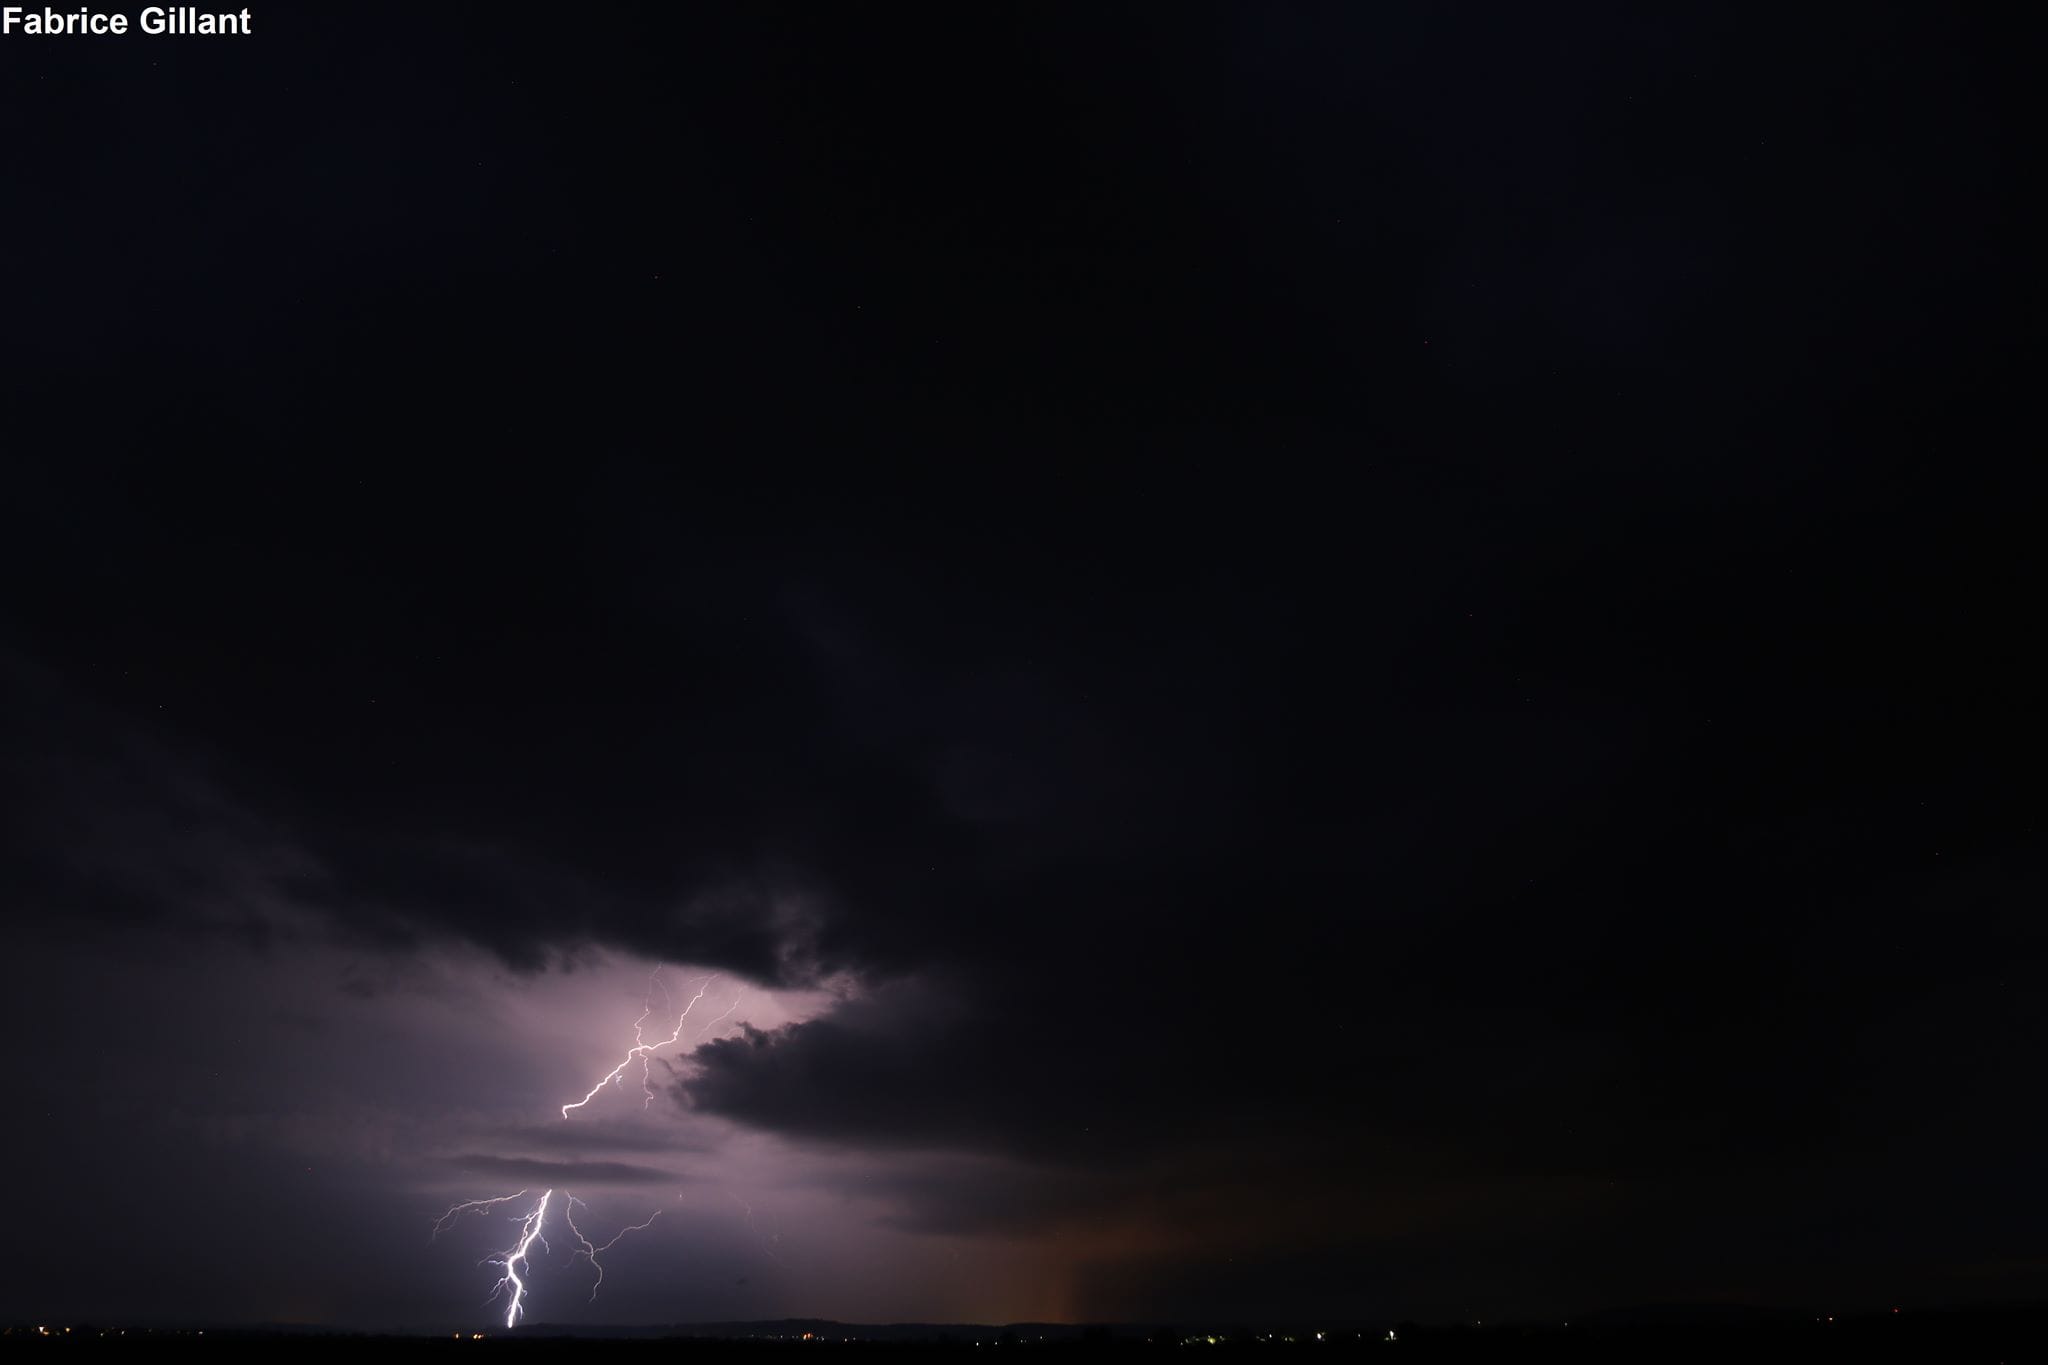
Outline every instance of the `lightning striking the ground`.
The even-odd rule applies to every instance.
[[[576,1255],[586,1256],[597,1273],[588,1300],[593,1303],[604,1278],[604,1270],[598,1255],[608,1250],[629,1233],[646,1229],[659,1217],[660,1210],[656,1209],[643,1223],[624,1228],[611,1239],[602,1245],[594,1246],[575,1224],[573,1218],[573,1207],[580,1204],[588,1210],[588,1204],[573,1195],[565,1195],[564,1216],[572,1233],[581,1245]]]
[[[713,974],[698,979],[695,991],[681,1009],[668,1036],[649,1039],[646,1024],[654,1014],[653,997],[657,991],[663,996],[663,1018],[675,1007],[658,965],[649,980],[642,1013],[634,1023],[634,1043],[619,1064],[592,1086],[582,1099],[560,1106],[563,1119],[590,1103],[608,1085],[617,1085],[636,1059],[642,1065],[643,1109],[655,1098],[648,1067],[653,1052],[680,1042],[695,1008],[705,999],[719,975]],[[519,1236],[513,1245],[483,1260],[503,1272],[485,1302],[494,1302],[500,1294],[508,1294],[505,1327],[517,1327],[524,1313],[534,1243],[553,1254],[543,1230],[556,1190],[550,1188],[521,1216]],[[574,1208],[580,1205],[588,1212],[589,1204],[563,1189],[562,1217],[579,1247],[572,1255],[586,1257],[596,1273],[589,1295],[593,1303],[605,1277],[601,1256],[629,1234],[647,1229],[661,1215],[658,1208],[644,1222],[624,1227],[605,1243],[594,1244],[574,1222]],[[450,1205],[433,1223],[430,1244],[469,1212],[482,1213],[527,1197],[530,1192],[524,1189],[509,1195],[465,1201]],[[739,991],[725,1010],[703,1022],[691,1037],[693,1048],[734,1015],[745,995]],[[748,1226],[770,1259],[780,1260],[754,1227],[752,1208],[734,1196],[745,1211]]]
[[[506,1321],[507,1329],[516,1326],[522,1314],[526,1285],[519,1272],[521,1267],[527,1265],[531,1247],[538,1240],[545,1250],[548,1245],[541,1231],[554,1190],[546,1191],[523,1222],[520,1237],[513,1247],[483,1263],[500,1265],[504,1273],[485,1302],[490,1301],[509,1288],[510,1292]]]
[[[531,1249],[537,1241],[546,1252],[552,1250],[543,1233],[549,1206],[556,1191],[550,1188],[520,1219],[520,1235],[513,1245],[481,1262],[499,1267],[503,1273],[484,1302],[488,1303],[510,1291],[505,1322],[507,1329],[515,1327],[523,1316],[527,1285],[523,1271],[531,1272]],[[605,1276],[601,1256],[629,1234],[647,1229],[661,1214],[658,1208],[642,1223],[625,1227],[604,1244],[594,1244],[576,1225],[573,1215],[574,1206],[590,1207],[587,1203],[564,1189],[561,1209],[564,1220],[580,1247],[573,1255],[587,1258],[597,1274],[588,1298],[593,1303]],[[463,1202],[452,1206],[435,1222],[432,1240],[467,1211],[483,1211],[521,1198],[529,1192],[522,1190],[511,1195]]]

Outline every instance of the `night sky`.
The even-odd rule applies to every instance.
[[[0,807],[1,1319],[433,1326],[502,1321],[486,1265],[546,1189],[598,1240],[660,1212],[605,1255],[603,1292],[561,1228],[528,1267],[530,1321],[1503,1318],[1672,1301],[1875,1308],[2048,1296],[2040,627],[2038,152],[2022,135],[2041,36],[1948,8],[1530,5],[255,5],[249,38],[0,38]],[[703,991],[679,1036],[565,1119],[570,1104]],[[432,1226],[450,1204],[522,1191],[520,1201]]]

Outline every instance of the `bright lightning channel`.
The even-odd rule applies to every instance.
[[[526,1285],[518,1270],[528,1264],[529,1251],[535,1241],[540,1241],[544,1249],[549,1246],[541,1233],[548,1205],[554,1192],[549,1188],[524,1220],[520,1237],[513,1247],[483,1263],[499,1265],[505,1271],[485,1302],[494,1299],[509,1286],[510,1293],[506,1322],[508,1330],[516,1325],[522,1313]]]
[[[670,1035],[648,1041],[644,1032],[645,1021],[651,1012],[652,987],[659,986],[668,1000],[666,987],[660,983],[658,967],[644,1003],[643,1015],[635,1023],[635,1043],[619,1064],[603,1077],[579,1100],[560,1106],[565,1121],[572,1112],[587,1105],[608,1085],[618,1084],[625,1072],[635,1060],[641,1061],[643,1072],[643,1109],[648,1108],[654,1096],[647,1070],[648,1060],[652,1053],[681,1039],[685,1025],[695,1007],[706,996],[717,974],[702,978],[696,992],[684,1006]],[[710,1031],[731,1016],[744,997],[741,991],[724,1012],[707,1021],[696,1033],[692,1043],[701,1042]]]
[[[573,1110],[584,1107],[602,1091],[606,1085],[615,1083],[635,1059],[643,1060],[657,1048],[675,1042],[680,1038],[684,1022],[696,1004],[703,998],[715,976],[704,977],[696,993],[685,1006],[670,1037],[650,1043],[642,1041],[629,1050],[625,1058],[586,1093],[582,1099],[562,1106],[562,1116],[566,1120]],[[636,1037],[640,1035],[640,1025],[636,1024]]]
[[[642,1063],[643,1109],[655,1098],[647,1067],[652,1052],[679,1042],[692,1012],[708,992],[718,974],[702,977],[695,993],[684,1006],[669,1037],[648,1040],[644,1029],[653,1012],[652,997],[657,988],[664,997],[664,1016],[674,1003],[657,965],[650,979],[642,1011],[634,1026],[635,1043],[619,1064],[577,1101],[561,1106],[563,1119],[589,1103],[609,1084],[617,1084],[635,1059]],[[531,1270],[530,1253],[535,1241],[551,1251],[542,1231],[555,1190],[549,1188],[522,1218],[519,1238],[514,1245],[482,1262],[503,1270],[486,1302],[509,1290],[505,1327],[515,1327],[522,1316],[527,1285],[521,1270]],[[602,1245],[593,1244],[575,1225],[573,1206],[588,1204],[564,1190],[563,1217],[580,1245],[575,1255],[587,1256],[596,1273],[590,1297],[593,1302],[605,1276],[600,1256],[628,1234],[646,1229],[660,1216],[658,1208],[642,1223],[625,1227]],[[482,1212],[525,1197],[530,1191],[523,1189],[514,1194],[453,1204],[433,1223],[430,1244],[467,1212]],[[703,1023],[692,1038],[693,1047],[733,1015],[745,996],[740,991],[724,1011]],[[752,1208],[740,1201],[752,1229]],[[772,1259],[775,1255],[764,1239],[761,1246]]]

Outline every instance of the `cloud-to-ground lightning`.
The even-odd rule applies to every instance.
[[[548,1245],[541,1233],[549,1203],[554,1192],[551,1188],[546,1191],[522,1223],[521,1234],[514,1246],[483,1263],[499,1265],[504,1273],[491,1292],[487,1303],[509,1287],[510,1294],[506,1318],[506,1328],[515,1327],[522,1313],[526,1285],[519,1272],[521,1267],[527,1265],[530,1250],[535,1241],[540,1241],[545,1249]]]
[[[661,1214],[658,1208],[643,1223],[626,1227],[604,1244],[594,1246],[575,1224],[573,1218],[573,1207],[580,1204],[589,1209],[586,1202],[565,1192],[564,1216],[572,1233],[581,1245],[576,1255],[586,1256],[597,1273],[591,1288],[589,1301],[594,1302],[604,1277],[604,1270],[598,1255],[608,1250],[629,1233],[647,1228]]]
[[[542,1231],[555,1190],[549,1188],[521,1218],[520,1235],[513,1245],[481,1262],[499,1267],[503,1273],[486,1299],[487,1304],[509,1290],[505,1324],[508,1329],[516,1326],[522,1316],[527,1284],[522,1271],[531,1269],[531,1250],[536,1241],[548,1251],[552,1250]],[[605,1276],[601,1255],[630,1233],[646,1229],[661,1215],[658,1208],[642,1223],[625,1227],[603,1244],[593,1244],[574,1222],[573,1208],[580,1204],[587,1210],[589,1204],[564,1189],[561,1215],[580,1246],[573,1255],[587,1257],[596,1273],[589,1296],[593,1303]],[[463,1202],[452,1206],[434,1223],[434,1237],[466,1212],[484,1210],[522,1198],[528,1191],[522,1190],[512,1195]]]
[[[634,1022],[634,1043],[619,1064],[592,1086],[582,1099],[560,1106],[564,1120],[595,1098],[607,1085],[617,1085],[635,1060],[642,1062],[643,1109],[653,1102],[654,1092],[648,1070],[650,1058],[657,1050],[680,1042],[691,1016],[719,977],[715,973],[699,979],[696,990],[682,1008],[668,1037],[648,1038],[647,1021],[654,1015],[653,996],[658,990],[663,998],[663,1016],[674,1008],[673,998],[662,978],[662,967],[658,965],[650,976],[641,1014]],[[481,1262],[502,1272],[485,1303],[493,1302],[501,1293],[509,1294],[504,1325],[515,1328],[523,1316],[534,1243],[552,1253],[543,1231],[555,1190],[550,1187],[520,1218],[520,1233],[513,1245]],[[574,1207],[587,1203],[563,1189],[562,1216],[579,1247],[572,1255],[587,1257],[595,1273],[589,1300],[594,1301],[605,1276],[601,1256],[627,1235],[648,1228],[661,1213],[657,1208],[644,1222],[625,1227],[603,1244],[594,1244],[574,1223]],[[468,1212],[483,1212],[525,1198],[530,1192],[524,1189],[509,1195],[463,1201],[451,1205],[433,1222],[430,1244]],[[735,1014],[745,994],[742,990],[723,1011],[703,1022],[691,1037],[692,1048]],[[745,1210],[748,1226],[770,1259],[780,1260],[754,1227],[752,1208],[734,1196]]]

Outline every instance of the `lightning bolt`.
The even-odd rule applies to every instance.
[[[697,1032],[692,1041],[693,1048],[702,1041],[712,1029],[730,1017],[737,1009],[743,998],[744,992],[740,992],[735,995],[733,1002],[719,1015],[711,1019]]]
[[[607,1084],[615,1084],[636,1059],[645,1063],[650,1054],[662,1047],[673,1044],[680,1040],[686,1022],[697,1003],[701,1001],[716,978],[716,974],[703,978],[695,994],[684,1007],[671,1034],[667,1038],[646,1042],[642,1030],[646,1013],[635,1027],[636,1043],[622,1061],[589,1090],[582,1099],[561,1106],[562,1117],[566,1120],[574,1110],[584,1107],[602,1091]],[[654,1094],[643,1073],[643,1086],[647,1090],[643,1109],[652,1099]]]
[[[570,1229],[581,1244],[581,1249],[574,1254],[587,1257],[596,1271],[596,1278],[591,1289],[589,1301],[594,1302],[604,1277],[604,1269],[598,1257],[600,1253],[608,1250],[629,1233],[647,1228],[659,1216],[660,1210],[656,1209],[643,1223],[624,1228],[610,1240],[600,1246],[594,1246],[573,1222],[573,1207],[580,1204],[588,1210],[587,1203],[572,1195],[566,1195],[564,1215]]]
[[[744,1211],[747,1229],[754,1237],[763,1253],[776,1264],[787,1268],[787,1263],[782,1261],[771,1245],[770,1240],[762,1235],[755,1223],[754,1211],[750,1202],[744,1199],[740,1195],[728,1188],[726,1192]],[[779,1232],[773,1240],[779,1242]]]
[[[652,994],[657,987],[664,996],[664,1015],[673,1008],[672,998],[661,978],[663,965],[657,964],[651,975],[648,990],[643,999],[643,1014],[634,1022],[635,1046],[644,1046],[646,1042],[643,1031],[646,1022],[652,1013]],[[643,1110],[650,1106],[654,1095],[651,1085],[649,1055],[643,1052],[641,1059],[643,1090]]]
[[[472,1210],[481,1211],[520,1198],[529,1192],[524,1189],[512,1195],[490,1199],[469,1201],[453,1205],[435,1221],[429,1241],[429,1246],[464,1213]]]
[[[514,1246],[482,1263],[498,1265],[505,1271],[487,1299],[488,1303],[509,1287],[510,1293],[506,1321],[507,1329],[515,1327],[521,1315],[526,1285],[519,1272],[521,1267],[527,1265],[530,1248],[536,1240],[545,1248],[549,1247],[541,1233],[548,1205],[554,1192],[549,1188],[524,1219],[520,1237]]]
[[[719,976],[714,974],[700,978],[695,992],[683,1006],[668,1037],[649,1039],[646,1024],[654,1015],[653,996],[657,990],[663,995],[663,1017],[674,1008],[673,997],[662,979],[663,966],[657,965],[650,976],[641,1014],[634,1023],[634,1043],[623,1059],[579,1100],[560,1106],[563,1119],[590,1103],[607,1085],[617,1085],[636,1059],[642,1064],[643,1110],[654,1098],[649,1068],[651,1054],[680,1041],[690,1018]],[[543,1231],[555,1190],[550,1187],[520,1219],[520,1234],[513,1245],[480,1263],[498,1267],[502,1273],[485,1302],[492,1302],[501,1294],[508,1294],[505,1326],[515,1328],[523,1315],[532,1247],[536,1242],[552,1253]],[[660,1215],[658,1208],[641,1223],[624,1227],[607,1242],[595,1245],[574,1223],[574,1207],[590,1208],[587,1203],[564,1189],[562,1215],[580,1248],[571,1256],[586,1256],[595,1272],[589,1300],[594,1302],[605,1275],[600,1257],[630,1233],[647,1229]],[[468,1212],[481,1212],[525,1198],[530,1191],[523,1189],[510,1195],[464,1201],[450,1205],[433,1223],[430,1244]],[[693,1048],[734,1015],[745,995],[741,990],[723,1011],[702,1023],[691,1039]],[[732,1195],[745,1211],[746,1223],[767,1256],[781,1264],[770,1243],[755,1227],[752,1206]]]

